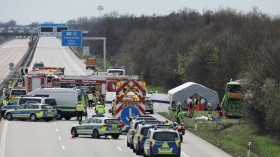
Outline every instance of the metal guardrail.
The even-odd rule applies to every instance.
[[[18,70],[20,66],[22,66],[24,61],[26,60],[30,60],[30,58],[32,58],[37,45],[38,39],[35,39],[35,44],[31,47],[29,47],[25,55],[16,63],[15,64],[14,70],[13,70],[14,72]],[[9,70],[0,80],[0,95],[1,93],[0,98],[2,95],[2,90],[4,86],[8,81],[7,78],[11,77],[13,74],[11,70]],[[26,66],[28,63],[29,62],[25,62],[24,66]]]

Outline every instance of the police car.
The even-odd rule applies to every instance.
[[[49,121],[53,119],[55,116],[55,111],[50,105],[37,103],[25,103],[27,104],[23,104],[20,106],[6,111],[5,114],[6,119],[10,121],[14,119],[20,119],[24,120],[29,119],[32,121],[36,121],[39,119],[44,119],[45,121]]]
[[[136,130],[136,134],[134,136],[132,144],[133,142],[133,152],[136,152],[136,155],[138,155],[142,152],[143,152],[144,147],[144,143],[146,139],[148,131],[148,130],[153,126],[148,124],[148,125],[143,122],[140,126],[139,123]]]
[[[94,138],[100,138],[100,136],[105,136],[110,135],[112,138],[117,139],[120,137],[118,136],[122,134],[122,128],[120,123],[117,119],[113,118],[103,117],[93,117],[84,120],[77,124],[74,124],[71,129],[71,133],[73,137],[77,137],[80,135],[90,135]]]
[[[181,144],[179,134],[177,130],[163,128],[159,129],[156,127],[152,128],[150,128],[147,134],[147,138],[144,144],[144,157],[151,156],[169,156],[167,157],[173,156],[180,157],[181,151]]]
[[[150,118],[144,119],[146,118],[139,120],[132,120],[131,125],[130,124],[129,129],[127,133],[127,147],[130,147],[132,149],[136,149],[133,146],[133,139],[136,132],[136,130],[138,125],[143,123],[143,122],[147,124],[157,124],[161,122],[155,119],[157,118],[152,117],[150,120]]]
[[[127,147],[131,147],[129,148],[133,149],[132,141],[135,133],[136,133],[137,125],[142,123],[144,120],[147,121],[156,121],[158,120],[154,117],[146,115],[139,115],[135,117],[134,118],[130,123],[130,125],[128,129],[129,129],[127,133]]]

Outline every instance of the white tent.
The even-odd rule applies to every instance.
[[[219,101],[219,97],[217,92],[202,85],[192,82],[188,82],[184,84],[172,89],[168,91],[168,95],[171,101],[172,100],[174,99],[176,102],[177,103],[178,101],[182,103],[182,102],[186,101],[188,97],[196,94],[205,99],[207,103],[211,103],[212,107],[216,107],[216,105],[220,103]]]

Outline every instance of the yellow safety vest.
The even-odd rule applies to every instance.
[[[88,94],[88,100],[93,100],[93,94]]]
[[[98,105],[97,108],[97,113],[100,114],[104,114],[105,112],[105,107],[102,105]]]
[[[3,100],[2,103],[3,105],[7,105],[8,104],[8,100]]]
[[[76,106],[76,110],[79,111],[84,111],[84,108],[82,104],[77,104]]]

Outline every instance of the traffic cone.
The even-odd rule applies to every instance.
[[[217,143],[217,148],[220,148],[221,144],[219,139]]]

